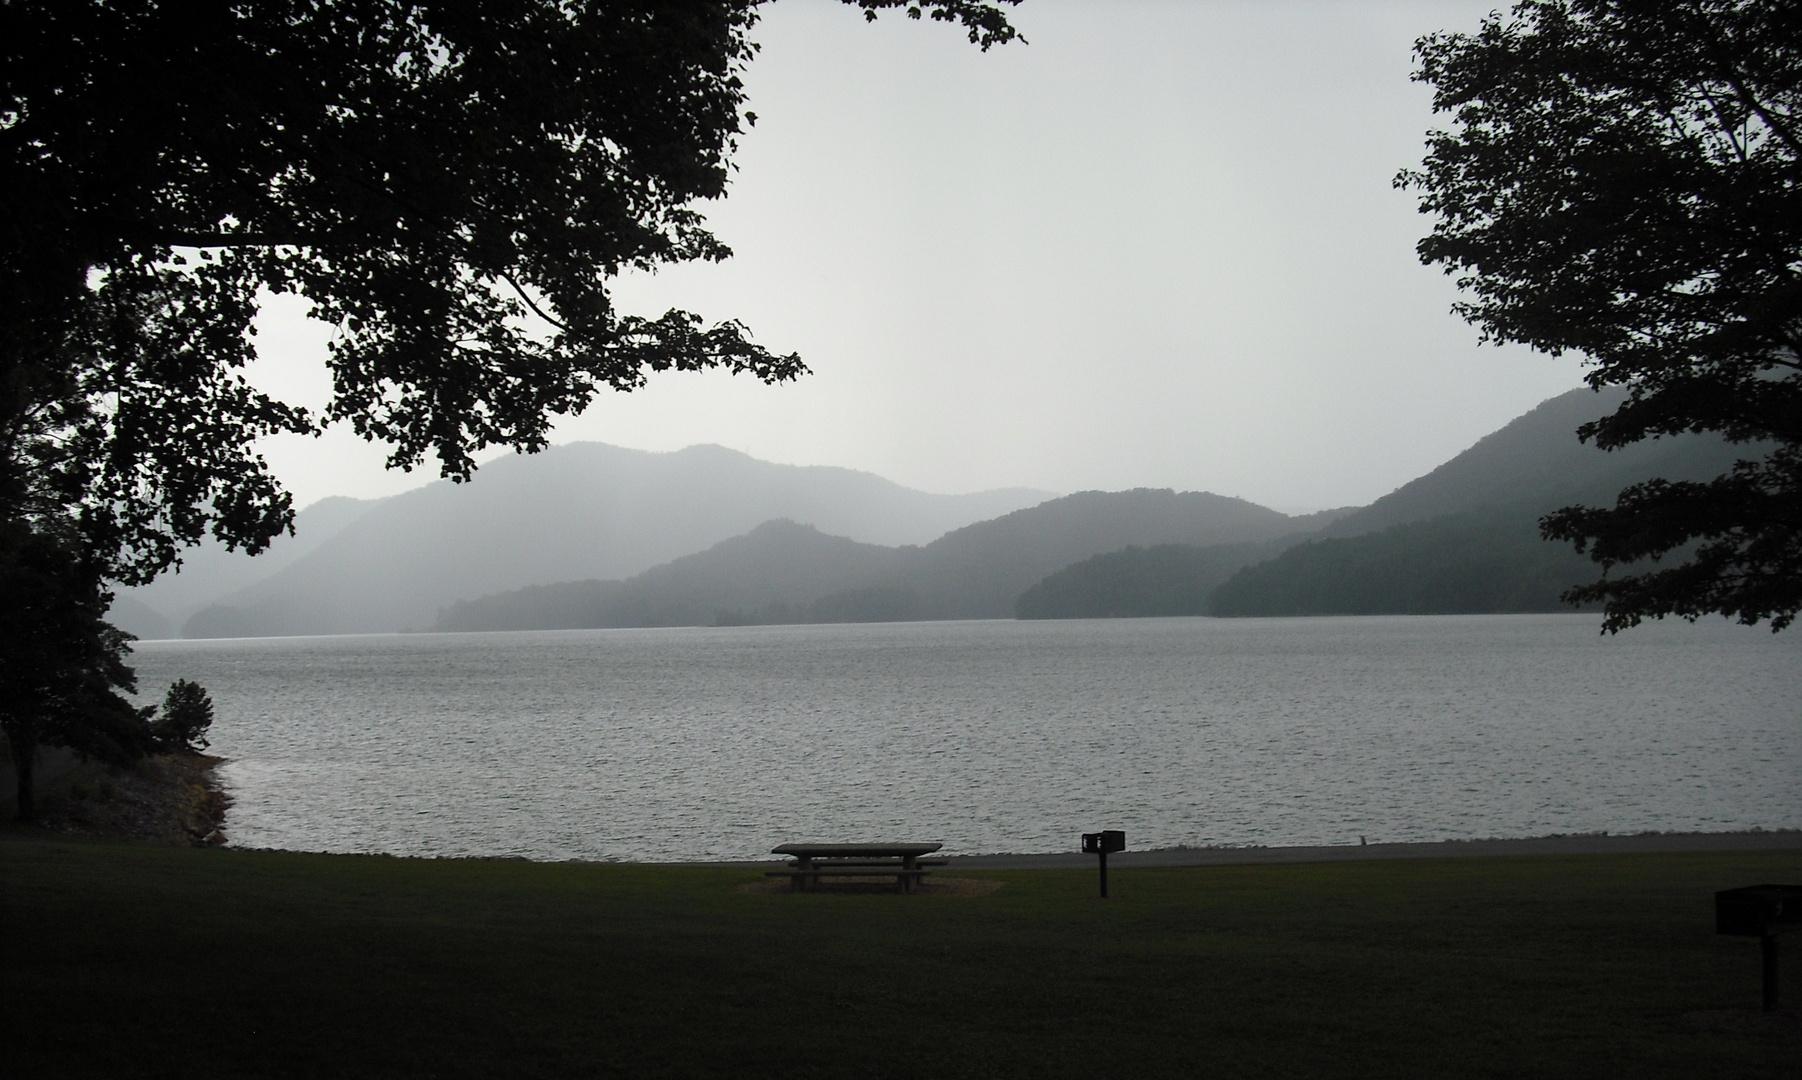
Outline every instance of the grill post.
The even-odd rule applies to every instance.
[[[1778,1011],[1779,989],[1779,935],[1775,933],[1767,933],[1761,937],[1762,969],[1762,998],[1763,1010],[1769,1014]]]
[[[1125,847],[1124,832],[1119,830],[1105,830],[1100,832],[1082,834],[1082,852],[1098,854],[1099,860],[1100,884],[1100,896],[1104,899],[1108,897],[1107,869],[1107,857],[1110,852],[1124,851]]]
[[[1760,885],[1718,891],[1715,896],[1717,934],[1757,937],[1761,940],[1762,1004],[1765,1013],[1777,1012],[1779,999],[1779,936],[1783,933],[1802,929],[1802,886],[1773,884]]]

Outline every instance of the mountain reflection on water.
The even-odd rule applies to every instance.
[[[419,855],[655,860],[754,859],[786,840],[942,839],[948,853],[1071,851],[1081,830],[1124,828],[1132,847],[1322,844],[1610,831],[1772,829],[1802,824],[1802,635],[1714,622],[1657,624],[1605,639],[1592,615],[1220,620],[1009,621],[145,642],[135,657],[146,700],[178,676],[202,681],[218,704],[212,744],[234,802],[226,829],[234,846]]]

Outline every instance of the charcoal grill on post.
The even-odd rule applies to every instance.
[[[1109,853],[1123,851],[1126,845],[1124,832],[1120,830],[1106,830],[1099,832],[1082,834],[1082,851],[1099,855],[1100,887],[1100,895],[1103,899],[1108,897],[1107,869],[1107,857]]]
[[[1802,930],[1802,886],[1764,884],[1719,891],[1715,895],[1717,934],[1759,937],[1761,941],[1764,1011],[1773,1012],[1778,1009],[1778,936],[1784,932]]]

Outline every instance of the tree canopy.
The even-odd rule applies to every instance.
[[[81,560],[78,544],[25,527],[18,521],[0,521],[0,732],[6,737],[17,781],[16,813],[22,821],[33,817],[33,766],[39,745],[64,746],[111,763],[126,763],[154,749],[154,739],[145,715],[123,695],[136,691],[135,675],[125,661],[130,638],[104,621],[109,595],[97,584],[95,568]]]
[[[556,415],[579,413],[599,391],[636,389],[658,371],[724,369],[779,383],[806,372],[801,359],[756,345],[745,325],[673,310],[651,317],[617,310],[608,287],[622,270],[728,257],[695,205],[724,195],[736,139],[752,121],[741,81],[761,0],[249,0],[232,4],[162,0],[15,0],[0,10],[0,510],[0,717],[21,761],[21,809],[28,817],[30,754],[44,741],[120,758],[145,750],[148,726],[118,692],[133,690],[127,637],[106,624],[107,583],[143,584],[177,563],[182,549],[208,535],[254,554],[292,524],[292,502],[255,449],[259,438],[342,422],[391,448],[390,466],[410,469],[435,455],[444,476],[467,480],[477,451],[496,445],[541,449]],[[268,396],[246,380],[259,304],[276,293],[298,294],[334,331],[329,356],[334,395],[320,416]],[[1018,35],[990,0],[848,0],[872,20],[884,9],[958,25],[984,50]],[[199,707],[184,689],[182,732],[198,732]]]
[[[178,678],[167,690],[160,712],[149,727],[161,750],[178,753],[198,753],[205,750],[209,744],[206,734],[214,718],[214,706],[209,694],[201,684]]]
[[[740,72],[753,55],[757,0],[460,0],[454,2],[262,0],[239,4],[25,0],[0,6],[0,183],[9,203],[0,248],[0,518],[72,515],[113,580],[145,582],[206,533],[255,552],[291,522],[291,503],[253,447],[259,437],[340,421],[391,447],[390,465],[409,469],[435,454],[445,476],[467,478],[474,454],[489,445],[542,448],[555,415],[579,412],[601,389],[632,390],[657,371],[723,368],[779,383],[806,371],[798,355],[769,352],[732,319],[709,325],[685,310],[645,317],[616,310],[607,286],[621,270],[727,257],[694,205],[724,194],[734,142],[750,121]],[[336,332],[329,349],[334,398],[317,417],[260,393],[243,378],[262,296],[295,292]],[[979,0],[853,0],[871,18],[886,8],[961,24],[984,49],[1016,36],[996,6]]]
[[[1441,264],[1467,293],[1456,309],[1490,340],[1585,356],[1590,384],[1626,386],[1625,404],[1578,431],[1604,448],[1685,432],[1713,431],[1746,448],[1744,460],[1713,482],[1648,481],[1625,489],[1612,507],[1568,507],[1542,519],[1546,538],[1571,541],[1603,566],[1603,580],[1570,590],[1568,600],[1605,604],[1605,629],[1620,630],[1646,618],[1716,612],[1782,630],[1802,606],[1802,189],[1802,6],[1771,0],[1694,0],[1652,5],[1604,0],[1525,0],[1471,34],[1433,34],[1417,43],[1418,79],[1435,87],[1435,109],[1451,114],[1452,130],[1431,133],[1423,167],[1397,177],[1439,221],[1418,247],[1423,262]]]

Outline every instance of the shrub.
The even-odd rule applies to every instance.
[[[159,748],[166,752],[181,752],[198,753],[210,746],[205,734],[213,721],[214,709],[209,693],[200,684],[179,678],[170,687],[165,697],[160,715],[152,726]]]

